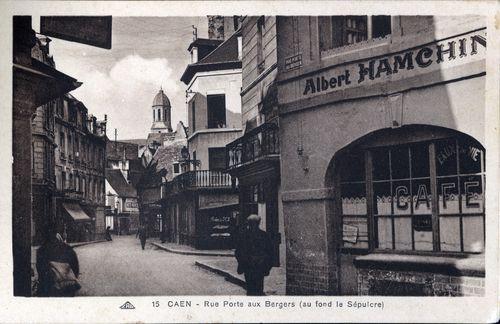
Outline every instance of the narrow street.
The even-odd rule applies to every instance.
[[[80,282],[83,288],[79,291],[78,296],[134,296],[157,295],[245,295],[244,289],[204,270],[199,268],[194,265],[195,260],[209,259],[213,260],[218,258],[174,254],[159,250],[149,244],[142,250],[138,239],[133,235],[128,236],[114,236],[112,242],[93,244],[75,248],[80,264]]]

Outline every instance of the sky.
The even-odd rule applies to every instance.
[[[161,87],[170,100],[172,108],[171,119],[174,130],[178,121],[186,121],[185,85],[180,79],[190,59],[187,49],[193,38],[192,24],[198,28],[198,37],[207,38],[207,17],[113,17],[112,28],[112,49],[108,50],[53,38],[50,44],[50,51],[54,58],[56,68],[83,83],[79,88],[70,93],[84,103],[88,111],[99,119],[104,119],[104,113],[108,118],[107,134],[110,139],[114,139],[114,129],[117,128],[117,140],[147,138],[153,117],[151,106],[154,98]]]

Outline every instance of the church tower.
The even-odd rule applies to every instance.
[[[153,101],[152,107],[153,115],[153,122],[151,128],[151,133],[168,133],[172,132],[171,119],[171,106],[170,102],[168,98],[165,94],[161,88],[158,93],[155,97]]]

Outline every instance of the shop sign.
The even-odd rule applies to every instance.
[[[112,16],[40,16],[40,30],[41,34],[65,40],[94,46],[107,49],[111,49],[112,43]]]
[[[356,244],[358,235],[358,227],[350,225],[344,224],[343,225],[343,241],[348,242],[355,244]]]
[[[331,69],[300,80],[302,96],[310,97],[354,87],[389,81],[393,79],[402,79],[436,70],[452,67],[484,59],[486,50],[486,29],[481,29],[467,34],[454,37],[391,54],[354,63],[336,66]]]
[[[300,53],[289,57],[285,58],[285,62],[284,69],[285,71],[289,71],[302,66],[302,54]]]

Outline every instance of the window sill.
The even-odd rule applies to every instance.
[[[373,253],[367,255],[355,257],[354,263],[358,268],[381,269],[399,271],[413,271],[437,273],[455,276],[467,276],[484,277],[485,273],[485,258],[484,254],[474,255],[452,256],[408,255],[404,254]]]

